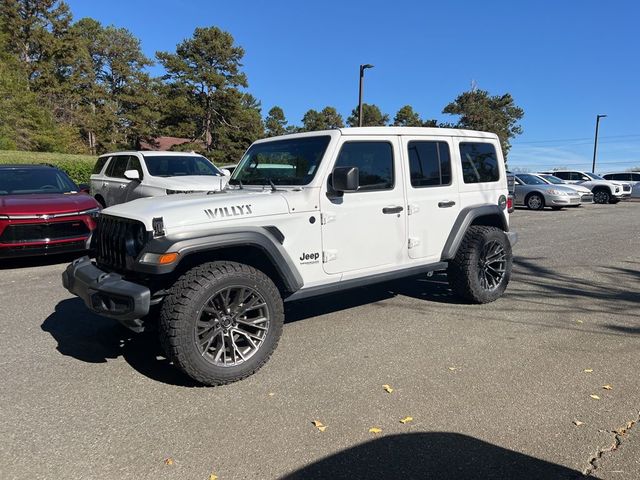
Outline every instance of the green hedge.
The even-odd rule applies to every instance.
[[[57,166],[63,170],[77,183],[89,183],[91,173],[96,161],[96,157],[85,155],[78,155],[44,152],[6,151],[0,150],[0,164],[48,164]]]

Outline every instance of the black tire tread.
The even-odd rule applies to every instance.
[[[476,247],[489,233],[498,231],[502,233],[502,230],[496,227],[477,225],[473,225],[468,228],[454,259],[449,262],[449,266],[447,274],[450,287],[454,293],[468,302],[477,304],[488,303],[495,300],[495,298],[479,295],[474,289],[471,283],[473,277],[468,273],[473,271],[473,254]]]
[[[178,325],[187,313],[197,291],[196,286],[204,287],[209,282],[221,279],[226,275],[239,273],[250,278],[267,289],[267,294],[277,299],[278,310],[272,314],[274,318],[284,315],[282,301],[279,291],[271,279],[262,272],[250,266],[234,262],[222,261],[214,261],[195,267],[184,274],[177,280],[164,300],[160,316],[160,340],[165,352],[170,360],[180,369],[192,378],[204,385],[215,386],[232,383],[243,379],[253,374],[266,363],[277,346],[282,330],[282,322],[274,321],[272,327],[276,329],[276,339],[270,352],[250,371],[223,379],[206,376],[192,366],[183,355],[186,339],[179,335]]]

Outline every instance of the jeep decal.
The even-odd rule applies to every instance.
[[[318,252],[315,252],[311,253],[304,253],[300,256],[299,260],[302,265],[319,263],[320,254]]]
[[[248,215],[252,214],[252,205],[248,204],[243,205],[238,205],[221,207],[217,207],[213,209],[205,209],[204,211],[208,218],[212,220],[215,220],[219,218],[231,217],[235,216]]]

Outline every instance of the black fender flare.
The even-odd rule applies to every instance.
[[[153,239],[148,243],[140,254],[138,260],[146,253],[155,253],[160,254],[170,252],[179,252],[179,262],[168,265],[154,265],[137,262],[135,270],[142,273],[164,274],[173,272],[181,261],[190,255],[201,252],[208,252],[227,247],[237,247],[248,246],[260,248],[273,264],[280,275],[288,291],[295,292],[303,286],[303,280],[295,265],[281,243],[284,239],[281,233],[273,227],[233,227],[215,232],[207,231],[199,232],[194,237],[194,232],[165,236]]]
[[[492,204],[485,204],[481,205],[475,205],[463,208],[459,213],[448,237],[442,252],[441,261],[446,261],[454,258],[461,243],[469,227],[475,219],[482,217],[494,217],[497,223],[504,232],[509,232],[507,220],[504,213],[506,211],[499,206]]]

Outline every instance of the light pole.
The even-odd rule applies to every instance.
[[[358,124],[361,128],[363,121],[363,104],[362,102],[363,88],[364,70],[375,67],[374,65],[368,64],[361,64],[359,68],[359,97],[358,112],[359,110],[358,119]]]
[[[596,158],[597,154],[598,133],[599,127],[599,123],[601,118],[607,117],[607,115],[605,114],[598,114],[596,118],[596,127],[595,131],[594,148],[593,155],[592,172],[595,173]]]

